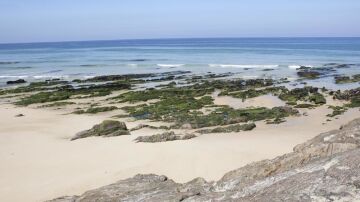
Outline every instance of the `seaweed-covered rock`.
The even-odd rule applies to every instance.
[[[332,113],[327,115],[329,117],[335,117],[344,113],[347,111],[347,108],[342,106],[329,106],[328,108],[333,110],[333,112]]]
[[[353,89],[342,91],[339,90],[335,92],[330,93],[333,94],[333,98],[335,99],[342,100],[350,100],[355,97],[359,97],[360,95],[360,86],[359,88]]]
[[[248,123],[250,124],[240,124],[232,125],[224,127],[219,127],[212,129],[206,129],[195,131],[202,134],[215,133],[227,133],[236,132],[245,131],[249,131],[255,128],[257,126],[253,123]]]
[[[288,104],[295,105],[296,105],[296,102],[299,101],[312,102],[316,104],[322,105],[326,103],[326,101],[325,96],[318,92],[319,89],[315,87],[307,86],[308,87],[301,88],[297,88],[290,90],[287,89],[283,90],[279,96],[280,99],[288,102]]]
[[[172,131],[168,132],[165,132],[161,134],[159,134],[148,136],[140,136],[135,139],[136,142],[155,143],[160,142],[174,141],[179,140],[186,140],[191,139],[196,137],[196,136],[192,134],[180,135],[176,134]]]
[[[278,117],[272,120],[266,120],[266,124],[280,124],[284,122],[285,122],[287,121],[283,118],[280,118]]]
[[[55,103],[46,104],[38,107],[40,108],[55,107],[62,107],[64,106],[76,104],[75,102],[53,102]]]
[[[320,72],[307,70],[305,71],[301,71],[297,72],[297,75],[302,78],[310,79],[314,79],[318,78],[321,74]]]
[[[348,107],[360,107],[360,88],[355,88],[357,89],[354,89],[342,91],[331,92],[332,95],[333,93],[333,97],[334,99],[350,101],[350,103],[345,106]]]
[[[331,67],[337,69],[347,68],[352,67],[350,66],[354,64],[343,64],[333,63],[329,63],[324,65],[326,67]]]
[[[32,88],[39,87],[46,87],[58,85],[62,85],[69,84],[69,82],[67,81],[62,80],[58,79],[50,79],[52,80],[48,80],[36,82],[31,82],[29,85],[29,87],[34,87]]]
[[[50,102],[66,100],[73,96],[77,96],[77,98],[83,98],[96,97],[110,95],[112,91],[120,90],[129,89],[131,88],[131,84],[124,82],[125,83],[117,82],[112,82],[114,83],[109,83],[93,85],[80,86],[76,87],[69,85],[64,85],[51,88],[52,91],[43,92],[39,92],[26,97],[22,98],[14,104],[21,105],[28,105],[33,104]],[[29,86],[23,88],[19,88],[11,91],[6,91],[5,93],[31,92],[35,91],[44,90],[50,90],[47,83],[40,83],[42,84],[37,84],[33,86],[29,85]],[[63,82],[61,81],[48,81],[51,83],[56,82]]]
[[[225,106],[219,106],[210,113],[206,114],[198,110],[204,107],[204,106],[212,104],[212,97],[206,96],[199,99],[191,98],[179,98],[173,97],[148,105],[143,106],[127,107],[123,109],[130,113],[129,115],[137,119],[148,119],[169,122],[173,122],[172,128],[187,128],[195,129],[214,126],[220,126],[240,123],[244,123],[250,121],[258,121],[267,119],[271,119],[279,117],[285,117],[297,115],[298,111],[290,107],[275,107],[270,109],[262,107],[258,108],[240,109],[235,109]]]
[[[335,82],[336,84],[340,84],[351,83],[360,82],[360,74],[357,74],[350,77],[351,76],[336,76],[335,78]]]
[[[314,108],[315,106],[311,104],[305,103],[301,103],[303,104],[298,104],[294,107],[297,108]]]
[[[139,125],[134,127],[130,129],[130,131],[134,131],[139,130],[144,128],[157,129],[168,130],[171,128],[167,126],[154,126],[146,124],[139,124]]]
[[[22,84],[27,82],[23,79],[19,79],[17,80],[12,81],[8,81],[5,83],[9,85],[16,84]]]
[[[93,107],[89,108],[86,110],[78,110],[72,113],[78,114],[82,114],[86,113],[90,114],[94,114],[102,112],[106,112],[111,111],[118,109],[116,106],[107,106],[103,107]]]
[[[230,92],[224,91],[219,94],[219,96],[225,96],[223,95],[231,96],[235,98],[239,98],[243,100],[245,100],[249,98],[254,98],[262,95],[271,94],[277,95],[281,93],[282,92],[288,90],[283,86],[279,86],[281,87],[269,87],[257,90],[256,89],[252,89],[236,92]]]
[[[91,129],[80,132],[75,135],[71,140],[73,140],[90,137],[93,136],[97,136],[108,137],[126,135],[130,135],[130,133],[127,128],[125,123],[123,122],[116,121],[112,120],[106,120],[101,123],[94,126]]]

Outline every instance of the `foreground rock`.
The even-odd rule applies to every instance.
[[[360,124],[360,119],[356,119],[339,130],[331,131],[320,135],[302,144],[295,147],[293,152],[276,158],[272,160],[265,160],[253,163],[239,169],[230,172],[217,182],[207,182],[200,177],[184,184],[177,183],[164,176],[150,175],[139,175],[101,188],[86,192],[82,195],[59,198],[51,201],[58,202],[113,201],[360,201],[360,195]]]
[[[73,140],[94,136],[99,136],[108,137],[126,135],[130,135],[130,133],[127,128],[125,123],[117,121],[109,120],[105,120],[100,124],[94,125],[91,129],[80,132],[75,135],[71,140]]]

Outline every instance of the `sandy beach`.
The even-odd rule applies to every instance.
[[[293,147],[323,132],[339,128],[343,124],[360,116],[359,108],[350,109],[338,119],[334,119],[330,122],[326,121],[326,115],[332,111],[325,106],[321,106],[315,109],[302,109],[302,113],[306,112],[308,116],[294,117],[289,117],[286,122],[278,125],[268,125],[263,122],[258,122],[256,130],[225,134],[207,134],[190,140],[148,144],[144,143],[136,143],[132,140],[139,136],[155,134],[156,130],[146,128],[132,132],[130,136],[124,136],[107,138],[95,137],[87,138],[75,141],[68,141],[72,136],[78,132],[89,128],[105,119],[109,118],[112,112],[101,113],[94,115],[82,115],[66,114],[66,110],[43,109],[26,107],[16,107],[10,104],[2,104],[0,108],[0,163],[0,201],[42,201],[65,195],[73,195],[80,194],[87,190],[113,183],[119,180],[134,176],[139,173],[150,173],[166,175],[178,182],[185,182],[197,177],[202,177],[210,181],[220,179],[224,173],[255,161],[272,158],[291,151]],[[214,102],[233,104],[231,99],[222,98]],[[126,122],[129,128],[134,127],[140,122]],[[21,113],[25,115],[22,117],[14,117]],[[263,102],[262,97],[258,101]]]
[[[232,1],[185,0],[181,1],[96,1],[80,0],[74,1],[0,0],[0,202],[211,202],[215,201],[258,202],[298,201],[305,202],[360,201],[360,1],[286,1],[282,0]]]

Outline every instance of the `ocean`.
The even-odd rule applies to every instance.
[[[159,39],[137,40],[95,41],[71,42],[30,43],[16,44],[0,44],[0,85],[9,80],[22,78],[26,80],[39,80],[55,78],[69,79],[82,78],[87,78],[99,75],[160,72],[182,70],[189,70],[196,74],[208,72],[220,73],[229,72],[237,73],[240,77],[249,78],[261,77],[296,78],[296,69],[302,65],[316,67],[330,63],[347,64],[352,64],[351,68],[339,70],[336,74],[349,74],[360,73],[360,38],[206,38],[202,39]],[[265,69],[275,69],[271,71],[262,71]]]

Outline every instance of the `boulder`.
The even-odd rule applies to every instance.
[[[110,137],[117,136],[126,135],[130,135],[130,133],[127,128],[125,123],[123,122],[116,121],[112,120],[106,120],[101,123],[94,126],[91,129],[83,131],[78,133],[72,138],[70,139],[73,140],[94,136]]]

